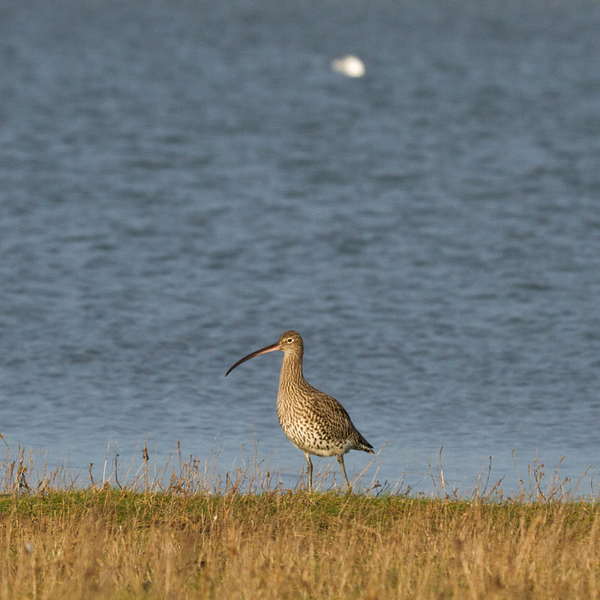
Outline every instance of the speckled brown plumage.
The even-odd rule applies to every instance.
[[[352,449],[373,453],[372,446],[355,427],[346,411],[338,401],[311,386],[304,378],[302,370],[303,354],[303,342],[301,337],[296,331],[286,331],[279,339],[277,343],[247,355],[231,367],[227,374],[240,364],[258,355],[277,350],[283,351],[284,355],[281,371],[277,405],[277,414],[281,427],[290,441],[305,453],[307,461],[309,480],[309,489],[312,490],[312,469],[311,454],[324,457],[337,456],[347,487],[351,489],[346,473],[343,456],[347,452]]]

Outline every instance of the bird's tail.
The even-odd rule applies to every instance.
[[[374,454],[373,446],[358,432],[355,449],[364,451],[371,454]]]

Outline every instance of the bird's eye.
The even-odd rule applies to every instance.
[[[292,338],[288,338],[287,341],[289,343],[291,343],[293,341]]]

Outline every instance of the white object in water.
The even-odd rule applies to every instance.
[[[332,70],[343,74],[349,77],[362,77],[365,73],[365,68],[363,62],[357,56],[351,55],[346,55],[332,61],[331,66]]]

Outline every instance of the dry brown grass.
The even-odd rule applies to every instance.
[[[595,598],[600,581],[598,535],[600,511],[596,505],[561,503],[526,505],[350,496],[296,492],[257,495],[183,496],[108,490],[90,490],[37,496],[8,496],[0,503],[0,598],[380,598]]]
[[[85,489],[63,489],[38,480],[38,490],[18,473],[25,467],[14,464],[11,473],[4,471],[6,494],[0,498],[0,598],[72,599],[111,598],[320,599],[454,598],[458,599],[597,598],[600,581],[600,506],[591,500],[571,501],[532,489],[535,500],[523,496],[518,500],[473,496],[468,499],[425,499],[396,494],[379,495],[345,495],[335,492],[314,493],[266,489],[260,476],[263,492],[240,493],[239,480],[210,489],[193,480],[193,467],[186,466],[157,492],[142,476],[124,489],[91,484]]]

